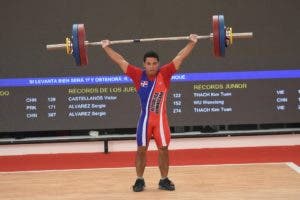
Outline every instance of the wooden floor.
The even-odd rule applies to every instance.
[[[144,192],[136,193],[132,192],[131,186],[135,180],[135,173],[134,168],[101,169],[81,170],[55,171],[26,172],[6,173],[0,173],[0,200],[40,200],[84,200],[123,199],[127,200],[131,199],[154,200],[168,199],[172,200],[199,199],[211,200],[220,199],[234,199],[238,200],[245,199],[250,200],[273,199],[296,200],[300,200],[300,174],[295,171],[284,163],[272,164],[227,165],[197,166],[185,166],[171,167],[170,172],[170,177],[176,185],[176,191],[160,191],[157,186],[159,178],[158,168],[154,167],[147,167],[145,174],[146,188]]]

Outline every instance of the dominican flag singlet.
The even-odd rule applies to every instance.
[[[164,146],[168,146],[170,141],[170,130],[167,115],[166,103],[167,99],[167,93],[169,89],[170,81],[172,76],[176,71],[174,64],[172,62],[161,67],[156,75],[152,77],[148,77],[146,74],[146,71],[132,65],[128,66],[126,74],[134,81],[135,87],[140,98],[141,107],[141,111],[140,116],[138,121],[136,137],[138,146],[147,146],[152,136],[154,138],[157,146],[160,147]]]

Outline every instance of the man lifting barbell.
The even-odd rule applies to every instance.
[[[83,24],[73,24],[71,38],[67,37],[64,44],[55,44],[47,45],[47,50],[65,49],[66,53],[73,56],[77,65],[83,66],[88,64],[87,49],[88,46],[96,46],[101,45],[110,58],[119,65],[123,72],[133,80],[134,84],[140,98],[142,108],[137,129],[137,142],[136,167],[137,179],[132,189],[136,192],[143,191],[145,184],[143,177],[144,171],[146,164],[146,153],[150,138],[154,137],[159,153],[159,167],[161,174],[161,179],[159,182],[159,188],[166,190],[175,190],[175,185],[168,179],[169,161],[168,147],[170,140],[170,131],[167,118],[166,103],[167,92],[169,88],[171,77],[179,68],[184,59],[189,55],[197,41],[201,39],[211,39],[213,43],[213,52],[216,57],[225,57],[225,48],[232,45],[234,39],[253,38],[253,32],[239,33],[233,33],[231,27],[225,26],[224,15],[214,15],[212,18],[212,32],[208,35],[198,35],[192,34],[189,36],[150,38],[108,41],[110,40],[103,40],[100,42],[90,42],[86,40],[86,36],[85,29]],[[159,56],[154,52],[147,52],[144,57],[144,63],[145,71],[139,68],[129,64],[122,56],[109,47],[111,44],[121,44],[141,42],[162,41],[173,41],[176,40],[189,40],[188,44],[178,54],[170,63],[159,68]]]
[[[171,62],[159,68],[159,57],[156,53],[152,51],[145,53],[143,60],[145,70],[130,64],[118,53],[111,48],[109,39],[101,41],[102,47],[107,54],[122,70],[125,74],[131,78],[135,86],[137,92],[140,98],[141,106],[141,111],[136,133],[137,146],[136,161],[136,170],[137,178],[135,183],[133,186],[133,191],[137,192],[144,191],[145,183],[143,176],[146,165],[146,153],[151,137],[153,137],[158,148],[159,155],[158,160],[161,177],[159,184],[159,188],[165,190],[175,190],[175,185],[168,179],[169,163],[169,157],[168,148],[170,141],[170,130],[168,122],[166,105],[167,99],[167,94],[170,84],[171,77],[180,67],[185,58],[189,55],[197,42],[197,35],[191,34],[189,37],[189,42],[177,55]]]

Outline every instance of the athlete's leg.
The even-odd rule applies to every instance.
[[[146,165],[146,156],[147,146],[138,146],[136,154],[136,160],[135,162],[136,166],[136,170],[137,178],[134,185],[133,186],[133,191],[135,192],[139,192],[143,191],[145,186],[145,182],[143,176]]]
[[[154,129],[154,136],[156,144],[158,148],[159,155],[158,156],[159,167],[161,175],[161,178],[159,182],[159,188],[165,190],[171,190],[169,191],[175,190],[175,186],[173,182],[168,178],[169,168],[169,152],[168,148],[170,141],[170,135],[171,137],[170,131],[167,120],[165,120],[163,124],[161,122],[158,127],[157,125]]]
[[[158,185],[159,185],[159,189],[168,190],[172,191],[175,190],[175,186],[173,182],[168,178],[169,166],[169,155],[168,146],[158,147],[159,151],[159,167],[161,174],[161,178]]]
[[[158,159],[159,167],[161,175],[162,178],[166,178],[168,176],[169,168],[169,154],[168,147],[166,146],[162,147],[159,147],[158,150],[159,154]]]
[[[136,134],[137,145],[136,160],[135,158],[136,171],[137,177],[142,178],[142,176],[143,176],[146,164],[146,154],[149,142],[149,134],[147,134],[151,131],[151,127],[147,121],[146,125],[143,118],[140,118],[139,121]]]
[[[145,132],[139,131],[139,129],[138,128],[137,135],[137,146],[136,159],[135,161],[137,178],[135,183],[133,186],[133,191],[138,192],[143,191],[145,186],[145,182],[143,176],[145,170],[147,158],[146,160],[146,154],[149,142],[149,139]]]
[[[158,158],[159,170],[160,168],[161,177],[164,178],[168,176],[169,168],[169,155],[168,146],[170,142],[170,130],[169,128],[165,128],[163,131],[160,127],[155,127],[153,131],[154,131],[154,137],[156,144],[158,148],[158,154],[159,152]]]
[[[136,167],[136,171],[137,177],[143,177],[144,172],[146,165],[146,157],[147,147],[145,146],[138,146],[136,156],[136,163],[135,161]]]

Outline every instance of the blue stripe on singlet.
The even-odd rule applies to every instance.
[[[149,103],[152,96],[153,91],[155,87],[155,81],[153,82],[149,81],[144,71],[141,80],[142,81],[148,81],[148,85],[147,87],[143,87],[141,86],[138,92],[142,106],[141,113],[138,125],[137,134],[137,140],[138,146],[145,146],[147,142],[147,130],[148,126],[149,108]],[[143,139],[144,137],[144,141]]]

